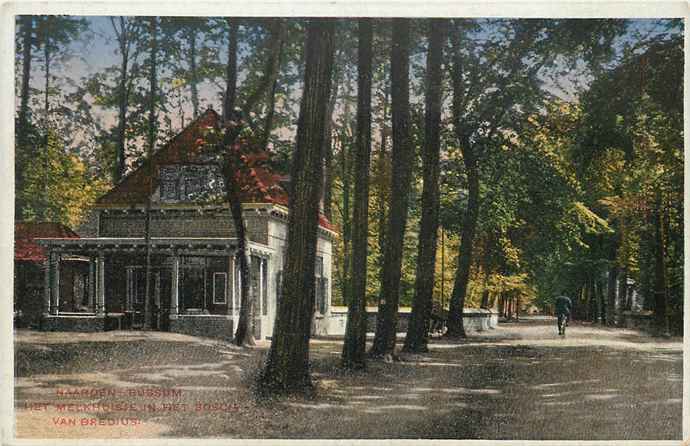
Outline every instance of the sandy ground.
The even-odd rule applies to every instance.
[[[312,341],[313,374],[318,383],[318,395],[311,399],[285,399],[268,403],[254,401],[248,390],[267,345],[251,350],[237,348],[227,343],[170,333],[142,332],[112,332],[83,334],[18,331],[15,344],[17,438],[123,438],[216,437],[257,438],[369,438],[588,439],[681,439],[682,340],[676,339],[662,341],[633,331],[572,324],[565,338],[558,337],[552,320],[535,319],[501,326],[497,329],[474,334],[462,343],[433,340],[430,354],[403,357],[402,363],[371,362],[366,373],[347,374],[337,367],[342,343],[336,340]]]

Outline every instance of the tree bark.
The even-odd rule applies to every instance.
[[[468,197],[467,208],[465,212],[461,234],[460,252],[458,258],[458,266],[454,280],[454,284],[449,306],[448,329],[446,333],[446,337],[466,337],[463,318],[464,305],[472,261],[473,245],[479,209],[479,175],[476,149],[470,139],[469,131],[461,120],[463,109],[463,99],[464,93],[462,57],[458,42],[454,42],[452,79],[453,91],[453,122],[456,135],[462,154],[468,182]]]
[[[613,265],[609,270],[607,288],[607,325],[611,326],[615,325],[616,317],[615,319],[616,310],[615,312],[616,304],[616,296],[618,276],[619,269],[617,265]]]
[[[654,320],[655,328],[658,334],[664,336],[670,336],[670,332],[668,308],[668,291],[666,281],[665,250],[666,252],[665,239],[662,223],[662,201],[658,192],[653,212],[654,238],[654,258],[655,262],[654,277]]]
[[[260,374],[258,388],[265,393],[302,393],[313,389],[309,369],[309,343],[315,296],[314,275],[318,223],[323,171],[324,116],[331,88],[331,74],[333,63],[335,22],[331,19],[312,19],[307,23],[305,77],[297,131],[296,147],[291,166],[291,192],[289,196],[288,247],[281,297],[279,301],[272,341],[265,365]]]
[[[386,230],[387,205],[390,192],[390,185],[388,179],[386,142],[387,142],[386,126],[388,106],[388,90],[384,85],[383,104],[383,114],[380,124],[380,137],[381,139],[377,157],[376,168],[378,174],[377,191],[378,198],[377,215],[377,226],[378,230],[377,239],[379,251],[378,264],[380,271],[380,282],[383,283],[383,273]]]
[[[223,114],[223,119],[226,121],[230,120],[235,105],[236,97],[237,73],[237,34],[239,23],[234,18],[227,18],[228,28],[228,61],[226,67],[226,90],[224,95]]]
[[[422,209],[418,247],[415,287],[411,314],[403,350],[407,352],[427,352],[429,325],[431,314],[434,284],[439,217],[440,131],[443,77],[441,68],[443,61],[443,47],[447,23],[445,19],[434,19],[429,22],[429,46],[427,58],[427,85],[425,111],[425,148],[423,162],[423,176]]]
[[[372,48],[373,32],[371,19],[359,19],[358,72],[358,99],[356,147],[354,173],[355,179],[351,267],[350,298],[348,304],[348,317],[342,355],[343,367],[354,369],[365,367],[365,348],[367,319],[366,314],[366,294],[367,262],[361,260],[367,258],[368,244],[368,213],[369,175],[371,144],[371,99],[372,77]]]
[[[44,18],[42,41],[43,39],[44,73],[45,77],[44,84],[44,114],[45,132],[43,140],[45,154],[44,169],[45,174],[43,177],[43,203],[42,216],[44,221],[49,221],[50,217],[47,212],[50,200],[49,197],[49,186],[48,177],[50,158],[48,153],[49,149],[50,125],[50,104],[49,100],[50,92],[50,75],[51,61],[50,32],[52,19],[51,15]]]
[[[618,323],[623,326],[624,322],[624,312],[629,310],[628,305],[628,298],[627,300],[628,290],[627,284],[628,276],[628,266],[623,266],[619,275],[618,286]]]
[[[249,261],[247,251],[247,240],[246,227],[244,219],[237,174],[245,167],[240,158],[240,147],[236,146],[235,142],[242,124],[241,119],[233,113],[235,106],[237,78],[237,31],[239,24],[235,19],[228,18],[229,31],[228,40],[228,61],[226,67],[226,88],[222,114],[225,122],[225,130],[223,144],[225,155],[221,168],[223,173],[226,196],[234,226],[237,232],[238,245],[235,257],[238,262],[240,275],[240,308],[238,324],[232,341],[239,346],[246,345],[250,346],[255,345],[253,325],[253,297],[250,292],[250,280]]]
[[[158,26],[156,17],[150,17],[149,22],[149,30],[151,42],[149,69],[149,110],[147,152],[146,161],[148,168],[148,175],[152,178],[154,174],[152,159],[155,146],[157,130],[156,99],[157,91],[157,40]],[[150,229],[151,215],[151,206],[152,182],[150,182],[145,205],[145,247],[146,251],[145,268],[145,287],[144,310],[144,329],[152,329],[152,327],[151,257],[151,233]]]
[[[33,39],[33,18],[29,15],[25,15],[21,17],[22,30],[22,80],[20,98],[20,108],[16,127],[17,145],[16,149],[17,153],[21,152],[26,159],[31,159],[34,152],[28,143],[28,122],[30,91],[31,70]],[[17,219],[23,218],[23,213],[25,201],[20,193],[23,189],[24,185],[24,165],[16,163],[15,174],[15,215]]]
[[[346,103],[343,115],[343,125],[341,130],[340,145],[340,160],[342,184],[342,255],[343,271],[341,285],[343,299],[347,305],[349,305],[350,291],[351,243],[352,235],[351,206],[350,202],[351,196],[352,170],[350,165],[351,157],[351,146],[348,135],[348,127],[350,122],[349,109]]]
[[[397,327],[398,308],[404,236],[408,210],[408,199],[410,188],[414,150],[410,136],[409,127],[409,69],[410,19],[393,19],[391,63],[391,84],[393,140],[393,160],[389,217],[387,225],[386,241],[384,254],[383,277],[377,317],[377,326],[373,346],[371,352],[371,356],[381,356],[394,353]]]
[[[273,19],[274,23],[272,24],[270,33],[269,54],[264,70],[265,76],[263,76],[257,87],[248,97],[242,108],[243,116],[248,119],[251,111],[253,107],[264,94],[269,87],[273,85],[274,81],[278,76],[280,65],[280,54],[282,46],[285,25],[282,19]]]
[[[273,122],[275,114],[275,96],[277,92],[278,84],[278,79],[280,71],[281,62],[283,58],[283,52],[285,41],[284,35],[285,25],[280,22],[278,31],[280,35],[279,50],[278,48],[277,59],[271,73],[271,88],[268,94],[268,103],[266,116],[264,122],[264,126],[262,134],[262,141],[261,145],[265,151],[268,149],[268,145],[273,127]]]
[[[476,228],[479,210],[479,173],[474,151],[469,142],[466,138],[464,142],[460,144],[463,155],[463,159],[468,179],[468,201],[461,233],[460,253],[458,259],[458,267],[456,273],[450,302],[447,337],[466,337],[463,318],[464,306],[472,261],[474,236]]]
[[[333,87],[331,96],[325,119],[325,127],[324,131],[325,135],[324,161],[324,179],[323,202],[323,213],[330,221],[332,218],[332,192],[333,174],[332,170],[333,154],[333,148],[332,127],[333,115],[338,94],[339,82],[339,78],[335,76],[336,83]],[[333,70],[338,73],[337,67]]]
[[[126,152],[126,128],[128,101],[128,71],[130,42],[129,27],[126,21],[125,17],[119,17],[119,22],[120,26],[119,31],[115,22],[115,18],[111,18],[111,23],[116,35],[121,56],[120,67],[120,75],[118,91],[118,122],[116,134],[116,144],[115,163],[113,175],[113,182],[118,183],[124,174],[125,170]]]
[[[195,121],[199,114],[198,82],[198,76],[196,60],[196,39],[197,35],[196,30],[190,28],[188,37],[189,43],[189,51],[188,55],[189,57],[190,73],[191,77],[190,81],[191,99],[193,107],[193,116]]]

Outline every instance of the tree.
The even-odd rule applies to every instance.
[[[409,61],[410,23],[409,19],[393,19],[393,27],[391,61],[391,87],[393,142],[393,163],[390,208],[386,232],[386,240],[377,323],[374,341],[370,354],[374,357],[394,353],[397,324],[399,293],[402,261],[403,241],[408,210],[408,200],[412,171],[414,148],[411,143],[409,128],[410,123],[409,112]]]
[[[156,111],[157,95],[157,77],[158,71],[157,62],[158,40],[158,18],[154,16],[149,18],[149,28],[148,30],[150,42],[149,75],[149,102],[148,139],[147,144],[148,176],[154,176],[152,158],[155,147],[158,124],[158,120]],[[152,328],[152,308],[151,269],[151,233],[150,229],[151,219],[151,196],[154,190],[148,190],[145,206],[145,228],[144,232],[146,248],[145,273],[144,328]]]
[[[480,165],[508,141],[511,135],[521,135],[530,116],[536,115],[548,94],[544,91],[542,79],[557,65],[560,57],[574,67],[580,60],[594,68],[611,57],[612,40],[624,29],[621,21],[501,20],[456,20],[453,35],[453,68],[451,72],[453,88],[453,126],[456,142],[460,149],[467,179],[467,202],[464,213],[459,256],[450,305],[447,337],[464,337],[463,310],[469,283],[478,218],[481,208],[480,179]],[[599,39],[590,39],[595,34]]]
[[[289,198],[288,247],[281,297],[279,301],[272,342],[265,365],[259,376],[259,388],[265,393],[287,393],[302,392],[312,387],[309,371],[309,342],[315,295],[313,276],[315,265],[319,204],[321,194],[324,127],[324,117],[330,92],[334,47],[334,21],[326,19],[312,19],[307,26],[304,88],[297,131],[296,147],[291,166],[291,182]]]
[[[372,78],[372,44],[373,30],[371,19],[359,19],[358,72],[358,96],[355,164],[354,169],[355,179],[351,268],[351,292],[348,301],[348,316],[342,356],[343,365],[348,368],[363,368],[365,364],[365,350],[367,319],[366,310],[366,293],[367,263],[360,260],[367,258],[368,238],[369,174],[371,146],[371,100]]]
[[[127,128],[128,110],[133,82],[135,77],[131,72],[139,52],[138,43],[142,32],[138,19],[121,16],[110,18],[111,25],[117,41],[120,58],[119,77],[116,90],[118,115],[117,128],[115,137],[116,149],[113,179],[116,184],[125,173],[126,167]]]
[[[241,204],[241,192],[240,175],[247,169],[252,169],[241,145],[236,144],[236,139],[246,126],[253,128],[249,113],[276,77],[283,29],[279,26],[274,27],[270,39],[270,52],[267,59],[264,74],[254,89],[249,91],[239,113],[235,111],[237,72],[237,20],[228,18],[229,27],[227,77],[223,115],[226,129],[223,143],[225,156],[221,169],[225,182],[227,200],[229,204],[238,239],[238,247],[236,257],[240,263],[241,299],[240,314],[234,340],[237,345],[254,345],[253,309],[254,301],[249,285],[249,259],[247,249],[246,227]]]
[[[15,190],[18,191],[22,190],[24,186],[24,164],[19,154],[23,154],[28,155],[27,158],[31,157],[29,153],[30,149],[28,142],[29,130],[29,109],[32,51],[34,43],[33,28],[33,16],[25,15],[20,17],[21,29],[22,55],[22,78],[20,98],[20,106],[15,133],[17,142],[17,161],[15,171]],[[24,210],[24,203],[18,194],[15,203],[15,215],[21,218]]]
[[[442,19],[429,20],[429,46],[427,58],[427,72],[425,114],[425,135],[423,161],[423,174],[422,213],[420,226],[414,299],[403,351],[412,352],[427,352],[428,325],[431,312],[436,256],[436,248],[439,220],[440,131],[442,100],[443,76],[441,69],[443,62],[443,50],[447,21]]]
[[[250,294],[250,278],[246,228],[242,209],[238,174],[242,171],[241,146],[234,144],[241,128],[241,117],[236,116],[234,111],[236,94],[237,74],[237,32],[239,25],[238,20],[228,18],[228,59],[226,71],[226,84],[223,117],[225,129],[222,151],[224,155],[221,170],[223,174],[226,194],[238,240],[238,246],[235,258],[239,262],[240,280],[240,315],[234,337],[234,342],[238,345],[251,345],[255,343],[253,330],[250,325],[253,318],[253,300]]]

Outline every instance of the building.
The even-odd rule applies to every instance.
[[[214,110],[208,110],[97,201],[87,222],[78,231],[79,237],[44,237],[37,240],[45,250],[43,310],[42,327],[47,330],[91,330],[147,328],[214,337],[231,337],[239,315],[239,272],[235,257],[237,238],[228,205],[222,202],[223,180],[218,168],[205,151],[204,137],[220,120]],[[243,190],[242,202],[249,240],[251,292],[255,298],[254,322],[259,339],[266,339],[272,335],[287,236],[287,178],[272,172],[269,168],[258,166],[242,176]],[[331,256],[334,231],[325,217],[320,215],[315,276],[316,286],[315,332],[321,330],[330,311]],[[84,297],[79,305],[65,305],[66,266],[69,259],[82,260]],[[149,224],[151,270],[150,278],[151,301],[146,304],[146,252],[145,227]],[[146,211],[149,196],[150,210]]]
[[[58,223],[46,222],[16,222],[15,227],[14,283],[14,312],[15,320],[18,325],[36,327],[40,325],[42,313],[43,291],[46,285],[43,265],[47,258],[46,250],[37,243],[35,239],[44,238],[77,239],[78,235],[70,229]],[[62,272],[63,280],[59,283],[61,296],[60,307],[61,312],[72,312],[79,308],[89,304],[85,290],[87,286],[86,280],[87,264],[79,257],[64,256],[62,264]]]

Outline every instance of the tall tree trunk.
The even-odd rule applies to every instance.
[[[654,235],[654,258],[655,262],[654,277],[654,318],[655,330],[659,335],[670,336],[669,316],[668,307],[668,292],[666,280],[666,273],[665,258],[666,254],[665,235],[663,230],[662,217],[662,204],[659,192],[654,205],[653,215]]]
[[[156,110],[157,82],[157,36],[158,30],[157,17],[150,17],[149,22],[149,30],[151,41],[149,69],[149,112],[147,153],[148,176],[153,177],[154,173],[152,158],[154,151],[158,127]],[[145,207],[145,241],[146,253],[145,276],[144,324],[144,329],[152,329],[151,260],[151,233],[150,229],[151,215],[151,195],[153,191],[150,185],[147,193]]]
[[[118,33],[114,18],[110,19],[117,36],[121,59],[120,64],[120,75],[118,93],[118,122],[116,136],[116,152],[113,179],[114,183],[118,183],[124,174],[125,170],[126,152],[126,128],[128,101],[128,85],[129,41],[128,26],[124,17],[119,17],[120,28]]]
[[[519,321],[520,308],[521,304],[521,295],[518,293],[517,292],[515,299],[515,317],[516,321]]]
[[[285,30],[284,19],[272,19],[274,22],[271,27],[270,34],[269,53],[264,70],[264,75],[259,82],[257,87],[248,97],[242,108],[243,117],[248,119],[251,111],[254,106],[265,93],[268,88],[272,86],[279,73],[280,63],[280,54],[283,43]]]
[[[285,41],[285,25],[280,21],[278,31],[280,35],[280,40],[276,63],[274,64],[273,71],[271,74],[272,81],[271,88],[269,92],[267,110],[262,133],[262,140],[261,145],[265,151],[267,150],[270,137],[272,131],[275,112],[275,98],[277,91],[280,68],[283,57]]]
[[[226,90],[224,94],[223,113],[223,119],[227,121],[231,119],[232,112],[235,106],[237,77],[237,33],[239,25],[236,19],[228,18],[228,62],[226,66]]]
[[[627,300],[628,290],[627,284],[628,276],[628,268],[625,264],[621,269],[619,276],[618,285],[618,323],[623,326],[624,320],[624,312],[629,310],[628,305],[628,298]]]
[[[592,323],[597,323],[599,319],[599,308],[597,296],[596,285],[596,278],[592,276],[589,280],[589,289],[588,293],[589,303],[589,318]]]
[[[352,170],[350,163],[352,157],[350,139],[348,133],[348,127],[350,122],[349,109],[346,103],[343,119],[344,123],[341,130],[340,144],[341,148],[340,153],[340,158],[342,185],[342,238],[343,250],[342,255],[343,271],[341,284],[343,300],[349,305],[350,291],[350,269],[351,265],[350,260],[351,241],[352,235],[351,212],[351,206],[350,202],[351,196]]]
[[[394,352],[395,347],[404,236],[408,210],[408,199],[411,183],[414,148],[410,139],[409,124],[409,67],[410,19],[393,19],[391,63],[391,73],[393,144],[393,159],[391,187],[390,206],[384,255],[383,278],[379,303],[376,332],[371,352],[372,356],[380,356]]]
[[[454,284],[449,306],[448,329],[446,336],[451,337],[466,337],[463,318],[464,305],[472,262],[473,244],[479,209],[479,176],[476,149],[470,141],[470,136],[461,118],[463,110],[462,104],[464,93],[462,57],[459,47],[459,43],[457,38],[453,46],[454,60],[452,74],[453,96],[453,122],[457,138],[462,154],[468,182],[468,201],[462,225],[460,250]]]
[[[371,19],[359,19],[358,72],[358,95],[356,147],[354,172],[355,178],[352,245],[350,298],[348,302],[348,317],[342,355],[343,365],[348,368],[363,368],[365,364],[365,347],[367,322],[366,311],[366,292],[367,262],[360,259],[367,259],[368,243],[368,213],[369,175],[371,144],[371,99],[372,77],[372,48],[373,32]]]
[[[332,89],[333,90],[329,101],[329,104],[325,118],[326,121],[324,130],[325,136],[324,142],[325,146],[324,151],[324,178],[323,201],[323,213],[329,220],[332,219],[332,192],[333,174],[332,170],[333,158],[333,146],[332,129],[333,115],[338,94],[339,84],[339,76],[334,76],[335,83]],[[337,75],[340,71],[335,67],[334,71]]]
[[[615,312],[616,304],[616,296],[618,276],[619,269],[617,265],[613,265],[609,270],[607,288],[607,325],[611,326],[615,325],[616,317],[615,319],[616,310]]]
[[[188,55],[189,59],[190,73],[191,76],[190,81],[191,98],[193,107],[193,116],[195,120],[199,114],[198,81],[198,73],[196,61],[196,39],[197,35],[196,30],[190,30],[188,38],[189,42],[189,51]]]
[[[21,193],[24,187],[24,159],[32,159],[34,151],[29,147],[28,140],[28,122],[30,91],[31,70],[33,37],[33,18],[29,15],[25,15],[21,17],[22,30],[22,80],[20,98],[20,108],[16,128],[17,146],[15,150],[17,154],[21,153],[23,159],[15,161],[15,192],[16,196],[15,205],[15,219],[22,219],[25,203],[25,201]]]
[[[239,265],[240,279],[240,309],[238,322],[233,340],[236,345],[255,345],[253,326],[253,297],[250,292],[250,279],[249,262],[247,250],[247,235],[240,194],[240,187],[237,181],[237,172],[245,166],[241,166],[239,147],[235,147],[235,141],[242,123],[232,121],[237,117],[233,112],[235,106],[237,78],[237,34],[239,23],[234,19],[228,18],[229,33],[228,38],[228,61],[226,67],[226,87],[222,114],[225,122],[234,122],[234,124],[227,124],[223,142],[225,157],[221,167],[224,179],[226,197],[237,236],[238,244],[235,258]]]
[[[45,154],[44,164],[43,168],[45,173],[43,177],[43,203],[42,216],[44,221],[50,221],[51,217],[48,212],[49,204],[50,206],[48,177],[50,158],[49,154],[50,118],[50,76],[51,60],[50,33],[52,17],[48,15],[45,20],[42,38],[43,42],[44,70],[45,79],[44,84],[44,130],[45,132],[43,141]]]
[[[466,337],[463,318],[465,300],[470,273],[473,251],[473,244],[479,210],[479,174],[474,152],[466,138],[461,147],[464,163],[468,179],[468,200],[461,233],[460,252],[458,258],[458,266],[455,277],[450,303],[447,337]]]
[[[431,315],[436,261],[437,240],[439,220],[440,129],[442,102],[442,91],[443,77],[441,68],[443,61],[443,47],[447,21],[443,19],[429,20],[429,46],[427,60],[427,85],[425,111],[425,148],[423,162],[423,176],[422,209],[418,247],[415,289],[411,314],[403,350],[409,352],[427,352],[429,324]]]
[[[383,273],[386,229],[387,205],[390,194],[390,185],[388,180],[387,159],[387,139],[386,128],[388,105],[388,89],[384,87],[382,118],[380,124],[380,144],[377,157],[376,168],[378,173],[377,192],[378,197],[377,216],[377,226],[378,230],[377,239],[379,251],[378,265],[380,270],[380,282],[383,282]]]
[[[493,236],[488,236],[485,242],[485,248],[483,253],[482,264],[482,269],[484,273],[484,281],[482,295],[481,299],[480,308],[485,309],[490,309],[489,300],[489,282],[492,271],[491,270],[491,264],[490,259],[492,248],[493,240]]]
[[[259,377],[259,390],[268,393],[299,393],[310,390],[312,386],[309,370],[309,340],[315,300],[314,275],[319,207],[322,186],[323,166],[324,116],[330,94],[334,47],[334,21],[327,19],[311,19],[307,25],[305,75],[302,100],[298,122],[296,148],[291,165],[291,192],[289,196],[288,247],[281,297],[279,301],[272,341],[265,365]]]

